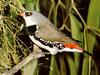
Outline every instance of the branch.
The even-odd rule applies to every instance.
[[[34,59],[37,59],[44,56],[45,55],[41,52],[36,52],[32,53],[29,55],[19,63],[16,65],[9,71],[4,72],[2,75],[11,75],[15,73],[29,62]],[[34,47],[35,50],[38,48]],[[40,50],[39,48],[38,50]]]

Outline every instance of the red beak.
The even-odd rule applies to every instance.
[[[22,17],[26,15],[24,14],[26,13],[22,12],[18,15],[21,16],[22,16]]]

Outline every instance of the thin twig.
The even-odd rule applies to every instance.
[[[9,71],[4,72],[2,75],[11,75],[15,73],[24,66],[29,62],[34,59],[37,59],[44,56],[44,53],[40,52],[34,52],[36,53],[32,53],[29,55],[19,63],[15,66]]]

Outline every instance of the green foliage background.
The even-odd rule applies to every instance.
[[[82,42],[80,43],[83,48],[93,54],[94,46],[97,45],[96,36],[100,36],[100,32],[99,28],[100,26],[99,22],[100,12],[100,0],[90,0],[88,5],[89,5],[88,9],[88,13],[85,19],[81,15],[79,11],[79,6],[77,2],[82,2],[82,0],[75,0],[77,1],[71,0],[1,0],[0,3],[0,60],[0,72],[1,74],[6,71],[8,71],[10,70],[22,60],[30,54],[31,52],[32,45],[28,46],[17,36],[24,35],[20,33],[20,27],[21,23],[16,19],[18,15],[19,12],[25,10],[32,10],[38,11],[45,15],[50,20],[54,23],[55,26],[59,28],[62,32],[66,34],[70,34],[72,38],[73,38]],[[41,58],[34,60],[31,61],[21,68],[21,75],[40,75],[44,74],[51,75],[95,75],[93,74],[98,75],[98,70],[94,62],[93,57],[86,55],[82,56],[84,55],[77,53],[62,53],[54,56],[48,55],[47,55],[43,58]]]

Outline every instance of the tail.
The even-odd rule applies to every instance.
[[[68,52],[68,51],[71,52],[81,52],[89,55],[92,56],[92,54],[87,51],[83,49],[76,43],[67,43],[69,44],[66,43],[64,44],[65,48],[63,51],[64,51],[64,50]]]
[[[92,56],[92,54],[85,50],[82,52],[88,55],[91,56]]]

